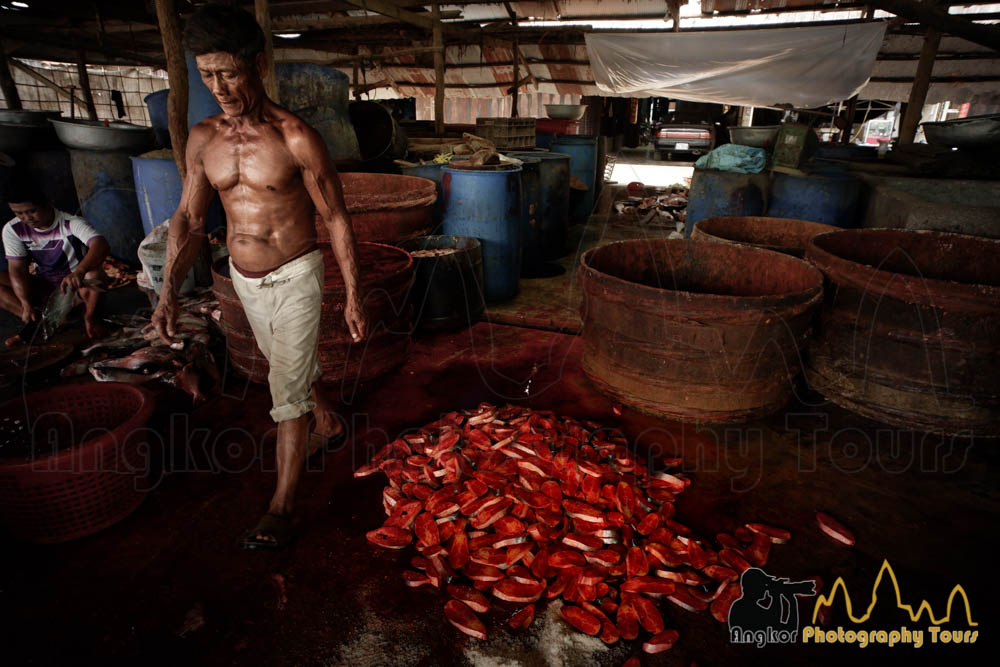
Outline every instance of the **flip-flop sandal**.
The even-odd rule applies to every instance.
[[[291,528],[292,522],[290,517],[286,516],[266,513],[254,528],[244,533],[239,542],[239,548],[247,550],[261,550],[274,551],[282,549],[290,543],[292,532]],[[262,539],[257,535],[268,536],[274,539]]]
[[[322,453],[327,453],[344,442],[347,436],[347,423],[338,413],[332,413],[341,425],[341,429],[339,433],[332,437],[327,437],[314,432],[309,433],[309,453],[306,459],[310,459]]]

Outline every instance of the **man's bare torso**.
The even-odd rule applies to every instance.
[[[241,268],[251,271],[262,271],[275,268],[312,247],[316,239],[313,203],[303,182],[301,170],[288,147],[287,135],[303,122],[290,113],[268,102],[258,122],[236,124],[223,114],[204,120],[212,135],[204,145],[201,157],[207,179],[219,193],[227,215],[227,245],[233,261]]]

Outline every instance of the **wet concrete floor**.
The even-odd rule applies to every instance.
[[[739,427],[687,428],[630,412],[616,419],[610,401],[595,392],[580,371],[580,340],[576,336],[484,322],[462,331],[416,339],[406,365],[379,381],[360,388],[347,383],[329,389],[340,399],[355,436],[349,444],[312,462],[298,490],[296,541],[281,553],[251,553],[236,549],[237,537],[264,512],[273,484],[273,426],[267,417],[269,398],[265,390],[228,375],[225,395],[193,411],[182,396],[162,391],[154,425],[165,438],[149,450],[155,479],[145,502],[131,517],[97,535],[62,545],[33,546],[0,537],[0,652],[4,664],[133,664],[347,665],[618,665],[639,651],[639,641],[609,647],[566,629],[551,604],[528,631],[509,631],[504,622],[519,606],[499,602],[485,618],[490,636],[485,643],[461,635],[444,621],[442,593],[406,587],[399,575],[414,553],[377,550],[364,537],[382,522],[381,475],[355,481],[351,472],[388,439],[456,408],[472,408],[481,401],[524,404],[618,426],[653,454],[682,455],[693,484],[678,500],[678,519],[707,537],[754,519],[786,527],[794,534],[789,544],[774,547],[767,571],[781,577],[821,576],[829,585],[842,576],[857,611],[866,607],[883,561],[891,563],[903,602],[916,606],[926,598],[936,616],[944,615],[949,594],[957,583],[964,587],[979,637],[976,646],[933,645],[926,631],[924,648],[869,648],[804,645],[755,647],[730,644],[723,625],[662,602],[666,623],[682,635],[672,652],[641,658],[646,665],[796,664],[801,665],[934,663],[975,664],[995,650],[996,600],[997,448],[993,442],[946,441],[878,426],[801,392],[787,409],[769,419]],[[926,618],[914,623],[893,609],[894,591],[885,577],[871,621],[856,627],[838,609],[833,627],[928,629]],[[848,549],[820,533],[812,516],[817,509],[833,514],[854,531],[858,545]],[[959,597],[946,629],[968,628]]]

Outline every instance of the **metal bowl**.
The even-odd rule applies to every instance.
[[[9,153],[18,153],[30,150],[33,144],[33,140],[35,136],[34,128],[20,124],[5,122],[0,122],[0,152]]]
[[[557,120],[578,120],[582,118],[586,111],[586,105],[557,104],[545,104],[546,112],[549,118]]]
[[[1000,113],[945,121],[922,123],[926,139],[928,144],[946,147],[965,148],[977,148],[1000,144]]]
[[[103,121],[79,120],[51,120],[60,141],[69,148],[100,151],[117,151],[135,153],[144,152],[154,145],[154,136],[152,127],[139,126],[123,122],[112,122],[106,127]]]
[[[57,118],[61,115],[62,111],[38,110],[22,110],[0,109],[0,123],[8,123],[35,126],[48,127],[47,121],[51,118]]]
[[[762,148],[767,148],[773,145],[779,130],[780,126],[776,125],[774,126],[741,126],[729,128],[730,139],[732,143],[746,146]]]

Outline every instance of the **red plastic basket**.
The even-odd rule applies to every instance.
[[[26,432],[34,451],[50,448],[50,443],[74,444],[52,454],[42,454],[30,459],[0,457],[0,519],[18,539],[38,543],[64,542],[94,533],[119,521],[136,509],[145,495],[149,468],[146,424],[154,408],[152,394],[138,387],[114,382],[55,387],[0,404],[0,421],[8,432],[12,428],[19,428]]]

